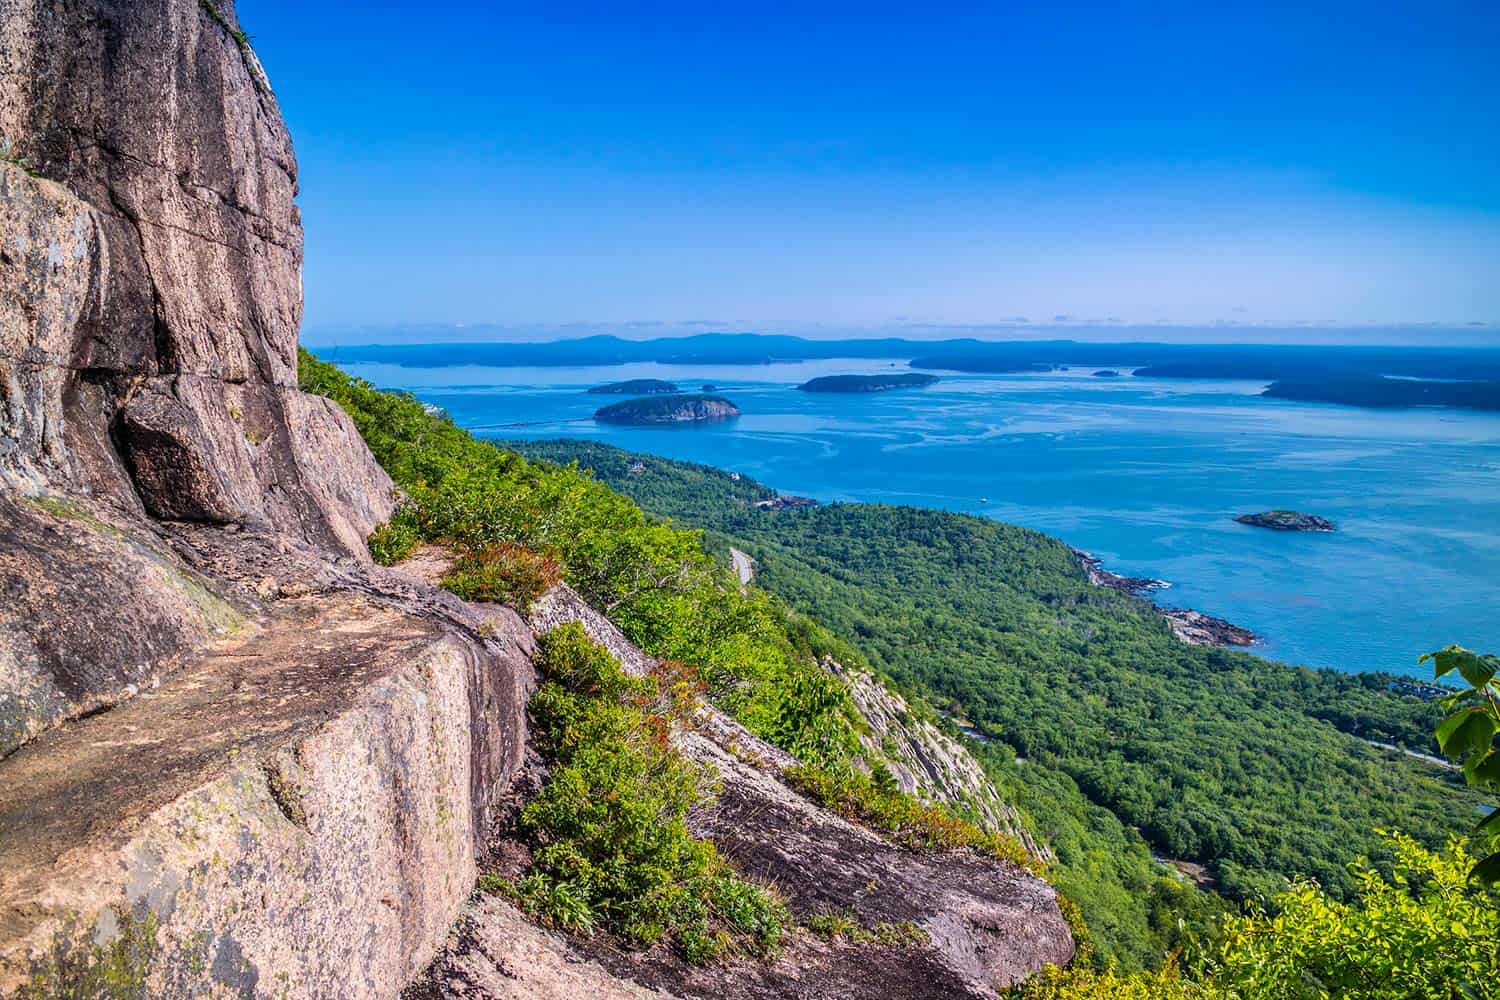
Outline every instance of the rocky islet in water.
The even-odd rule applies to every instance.
[[[1240,515],[1235,518],[1237,522],[1246,525],[1280,531],[1311,532],[1331,532],[1337,530],[1334,522],[1320,516],[1286,509],[1278,509],[1264,512]]]

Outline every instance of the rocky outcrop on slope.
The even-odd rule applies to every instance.
[[[694,832],[709,839],[746,875],[777,887],[797,917],[840,912],[865,927],[911,927],[912,934],[900,941],[821,940],[801,931],[774,962],[737,961],[705,968],[688,967],[662,948],[624,952],[602,939],[572,939],[531,930],[515,941],[516,914],[506,903],[480,897],[468,907],[443,953],[411,997],[560,996],[584,982],[596,983],[599,969],[669,996],[703,998],[994,997],[995,987],[1019,981],[1047,962],[1064,965],[1073,956],[1073,941],[1050,886],[1023,870],[964,852],[916,854],[808,802],[780,780],[795,758],[761,741],[707,703],[700,705],[693,726],[672,736],[680,751],[718,775],[718,794],[689,815]],[[539,599],[530,619],[537,630],[575,620],[634,673],[650,669],[650,660],[602,616],[564,586]],[[522,950],[520,965],[510,960],[513,946]]]
[[[523,630],[481,645],[423,618],[349,594],[290,599],[244,634],[216,643],[165,684],[108,713],[47,733],[0,764],[0,829],[7,833],[0,861],[0,990],[49,965],[37,959],[51,950],[85,962],[96,913],[150,922],[152,945],[142,962],[156,996],[190,996],[211,987],[252,997],[315,984],[317,996],[391,996],[420,969],[441,941],[474,882],[476,848],[488,833],[494,785],[483,776],[514,769],[526,693],[517,682],[527,676]]]
[[[950,805],[974,817],[985,829],[1008,834],[1019,839],[1033,856],[1051,861],[1053,853],[1030,833],[1012,806],[1004,801],[978,761],[965,747],[930,721],[915,714],[905,700],[867,672],[849,670],[830,660],[824,666],[846,679],[856,705],[870,730],[861,737],[867,753],[884,759],[902,790],[926,800]]]

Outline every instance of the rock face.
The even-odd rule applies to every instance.
[[[0,991],[37,968],[35,957],[60,946],[86,955],[95,915],[117,906],[152,925],[154,943],[147,963],[155,996],[190,996],[212,986],[225,994],[265,996],[314,983],[322,996],[392,996],[427,962],[471,889],[477,851],[493,819],[495,783],[481,779],[518,766],[530,635],[520,627],[485,643],[379,602],[346,595],[286,600],[253,627],[215,644],[169,681],[106,714],[48,733],[3,761],[0,827],[6,834],[0,883]]]
[[[38,974],[68,975],[134,928],[149,947],[138,957],[150,996],[390,996],[431,957],[472,886],[476,854],[520,760],[531,675],[525,626],[484,624],[475,608],[369,565],[364,537],[393,510],[393,489],[341,409],[295,387],[302,245],[291,145],[263,71],[239,35],[232,6],[197,0],[3,0],[0,4],[0,995]]]
[[[160,518],[269,526],[355,552],[371,525],[329,497],[385,484],[337,409],[305,404],[296,389],[296,340],[301,318],[302,233],[296,206],[296,164],[274,97],[253,52],[235,39],[232,7],[182,0],[140,2],[7,0],[0,23],[0,163],[0,317],[0,473],[13,483],[83,492]],[[347,443],[332,454],[315,446],[331,436]],[[389,512],[375,488],[373,515]]]
[[[1331,532],[1336,530],[1336,526],[1332,521],[1319,516],[1291,510],[1279,509],[1259,513],[1242,515],[1235,518],[1238,523],[1280,531],[1323,532]]]
[[[0,480],[14,500],[0,510],[0,536],[7,542],[8,578],[28,580],[21,602],[47,603],[52,620],[81,623],[113,605],[145,628],[153,659],[187,651],[209,638],[215,624],[182,605],[182,586],[150,587],[114,603],[132,565],[152,561],[150,533],[131,528],[150,518],[267,530],[332,553],[365,557],[364,538],[393,509],[390,485],[339,408],[296,389],[296,339],[301,316],[302,235],[296,207],[296,163],[270,87],[252,52],[236,40],[232,8],[191,1],[7,0],[0,12],[0,390]],[[60,718],[107,705],[140,680],[140,656],[109,656],[112,628],[54,630],[0,672],[24,674],[24,695],[0,690],[0,732],[29,733]],[[59,495],[90,506],[129,541],[82,576],[81,561],[39,539],[55,531],[91,548],[101,535],[67,530],[19,497]]]
[[[595,420],[605,423],[632,425],[652,425],[722,421],[740,416],[740,410],[730,401],[721,397],[703,394],[671,395],[625,401],[601,408],[594,415]]]
[[[824,666],[847,680],[852,696],[869,729],[861,738],[868,752],[885,756],[901,790],[927,800],[951,805],[975,816],[981,826],[1019,838],[1033,856],[1051,861],[1052,851],[1036,841],[1009,804],[1004,802],[979,763],[964,746],[929,721],[916,715],[902,698],[868,673],[848,670],[830,659]]]

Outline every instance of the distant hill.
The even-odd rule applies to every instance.
[[[544,343],[439,343],[351,346],[324,349],[323,356],[337,363],[374,362],[424,368],[474,364],[496,366],[589,366],[646,363],[681,365],[757,365],[788,361],[851,358],[910,359],[913,368],[982,373],[1026,372],[1070,364],[1102,369],[1135,369],[1139,377],[1229,378],[1274,381],[1330,373],[1500,380],[1500,349],[1467,347],[1379,347],[1267,344],[1194,344],[1141,342],[1021,341],[983,341],[972,338],[924,341],[901,338],[814,340],[795,336],[715,333],[635,341],[605,335]]]

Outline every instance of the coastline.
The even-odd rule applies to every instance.
[[[1262,638],[1246,628],[1196,610],[1166,606],[1155,601],[1153,594],[1172,585],[1164,580],[1119,575],[1103,568],[1101,559],[1085,551],[1069,546],[1088,576],[1090,583],[1138,598],[1150,601],[1156,614],[1167,621],[1174,635],[1188,645],[1241,648],[1252,647]]]

